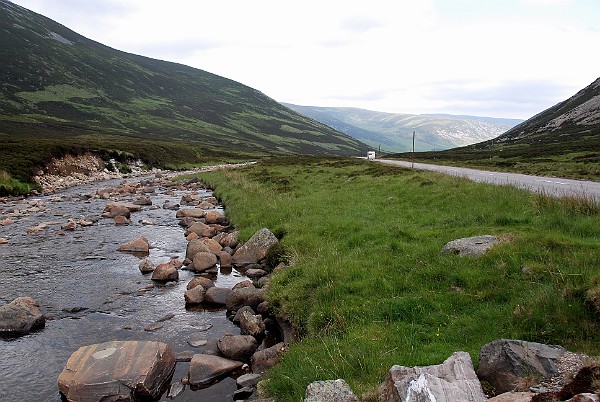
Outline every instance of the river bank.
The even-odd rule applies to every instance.
[[[264,388],[280,401],[301,401],[310,382],[328,379],[344,379],[361,401],[377,401],[379,387],[391,366],[425,366],[441,364],[456,351],[467,351],[477,368],[481,347],[498,339],[517,339],[565,347],[569,352],[600,355],[598,311],[600,304],[595,305],[600,257],[596,247],[600,240],[600,215],[594,210],[563,204],[560,200],[506,186],[492,186],[437,174],[347,159],[289,158],[265,161],[250,168],[201,174],[201,179],[209,184],[227,207],[227,214],[245,239],[262,226],[285,235],[282,240],[292,266],[274,276],[269,286],[269,299],[279,314],[290,320],[302,336],[302,342],[291,345],[282,362],[270,371]],[[504,240],[479,259],[440,252],[446,244],[456,239],[491,234]]]

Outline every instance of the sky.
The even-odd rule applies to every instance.
[[[571,96],[600,77],[600,0],[592,0],[245,0],[11,0],[17,4],[44,15],[87,37],[119,50],[188,65],[243,83],[278,101],[312,106],[351,107],[394,113],[440,113],[526,119]]]

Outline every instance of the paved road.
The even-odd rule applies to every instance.
[[[547,194],[560,197],[575,195],[593,198],[600,203],[600,182],[585,181],[547,177],[510,173],[486,171],[464,168],[448,166],[414,163],[414,168],[417,169],[438,171],[447,174],[464,177],[477,182],[484,182],[496,184],[505,184],[514,185],[535,192],[541,191]],[[381,159],[377,159],[378,162],[411,168],[412,162]]]

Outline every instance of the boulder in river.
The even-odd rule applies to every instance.
[[[223,247],[227,247],[234,248],[237,246],[239,233],[238,231],[234,231],[232,232],[227,234],[220,239],[220,243]]]
[[[216,241],[210,238],[203,238],[201,241],[205,244],[210,251],[211,252],[216,255],[222,250],[222,246]]]
[[[15,336],[24,335],[41,328],[45,327],[45,318],[42,313],[37,302],[33,299],[29,297],[20,297],[3,306],[0,306],[0,336]]]
[[[244,266],[247,265],[257,263],[265,258],[269,249],[278,242],[278,240],[269,229],[263,228],[258,231],[246,242],[239,248],[238,248],[233,256],[233,261],[234,265]]]
[[[206,291],[203,287],[199,285],[185,291],[184,296],[186,306],[190,305],[194,305],[201,304],[204,300]]]
[[[237,369],[242,368],[243,362],[236,361],[217,356],[204,354],[195,354],[190,362],[189,373],[189,383],[193,386],[206,386],[218,380]]]
[[[379,401],[406,401],[411,400],[427,402],[451,402],[455,401],[472,402],[483,402],[487,400],[474,370],[470,356],[467,352],[454,352],[443,364],[423,367],[409,367],[394,365],[389,371],[385,381],[381,385],[379,390],[380,396]]]
[[[207,224],[223,223],[225,222],[225,218],[223,214],[221,212],[214,210],[210,210],[212,211],[207,212],[205,216],[205,220]]]
[[[106,400],[133,401],[150,399],[154,400],[158,398],[168,384],[175,368],[176,358],[167,344],[153,341],[113,341],[109,342],[81,347],[70,356],[64,369],[58,378],[59,390],[68,401],[101,401]]]
[[[188,241],[186,248],[186,258],[193,260],[195,255],[200,252],[205,252],[210,253],[211,251],[207,245],[199,238],[195,238]],[[193,231],[192,234],[196,234]]]
[[[226,305],[227,296],[232,290],[228,288],[218,287],[210,287],[206,292],[204,299],[206,303],[221,305]]]
[[[139,237],[121,245],[117,249],[117,251],[131,252],[136,253],[141,253],[148,254],[150,246],[148,240],[144,237]]]
[[[122,215],[117,215],[113,217],[115,224],[116,225],[120,226],[124,225],[128,225],[130,224],[130,220],[126,217]]]
[[[149,273],[154,271],[155,270],[155,266],[149,258],[145,258],[140,261],[139,266],[139,270],[143,273]]]
[[[216,265],[217,263],[217,257],[213,254],[209,252],[199,252],[194,256],[193,261],[193,267],[195,271],[201,272],[206,270]]]
[[[245,311],[241,314],[239,323],[242,336],[243,335],[250,335],[254,337],[260,337],[264,335],[265,329],[265,325],[263,322],[261,315],[254,315],[247,311]]]
[[[151,279],[155,281],[167,282],[168,281],[177,281],[179,277],[179,274],[176,267],[172,264],[168,263],[160,264],[154,269]]]
[[[233,289],[231,293],[227,296],[226,305],[227,309],[231,311],[236,311],[245,306],[249,306],[256,311],[257,307],[261,302],[265,301],[264,290],[252,287],[245,287],[241,288]]]
[[[117,202],[115,203],[110,203],[105,206],[104,211],[105,215],[107,212],[109,217],[113,217],[116,215],[124,215],[128,217],[130,212],[138,212],[142,210],[141,205],[137,205],[133,203]],[[129,213],[125,212],[124,209],[128,209]],[[118,213],[122,211],[124,213]]]
[[[190,281],[187,286],[187,290],[191,289],[197,286],[201,286],[206,290],[210,288],[215,286],[214,282],[208,278],[201,276],[194,276]]]
[[[232,258],[230,254],[224,251],[220,251],[216,254],[219,260],[220,267],[223,268],[231,268],[232,266]]]
[[[193,232],[197,234],[201,237],[212,237],[216,234],[216,230],[213,228],[201,222],[196,222],[187,228],[186,232],[186,236]]]
[[[194,218],[203,218],[205,215],[205,211],[199,208],[182,208],[184,209],[179,209],[176,214],[176,217],[179,218],[189,217]]]
[[[223,356],[232,360],[247,361],[256,351],[259,345],[255,338],[249,335],[231,335],[227,334],[218,341],[218,347]]]
[[[137,200],[133,202],[133,204],[138,205],[147,206],[152,205],[152,201],[149,197],[145,196],[142,196],[137,199]]]

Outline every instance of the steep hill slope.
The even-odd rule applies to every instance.
[[[515,143],[524,142],[528,143],[537,142],[545,143],[569,141],[589,137],[595,137],[600,135],[600,77],[588,86],[578,92],[570,98],[538,114],[519,125],[508,131],[496,139],[496,142]]]
[[[363,154],[366,146],[346,135],[291,111],[256,90],[231,80],[191,67],[121,52],[88,39],[49,19],[5,0],[0,1],[0,133],[24,136],[32,132],[37,137],[86,136],[91,139],[101,134],[148,140],[191,141],[218,148],[251,150],[289,154],[321,154],[344,155]]]
[[[289,104],[284,105],[302,114],[334,128],[376,148],[380,146],[387,151],[406,151],[412,149],[412,135],[415,131],[415,149],[419,151],[440,150],[476,143],[496,137],[522,121],[514,119],[499,119],[470,116],[398,114],[379,112],[356,108],[304,106]]]

